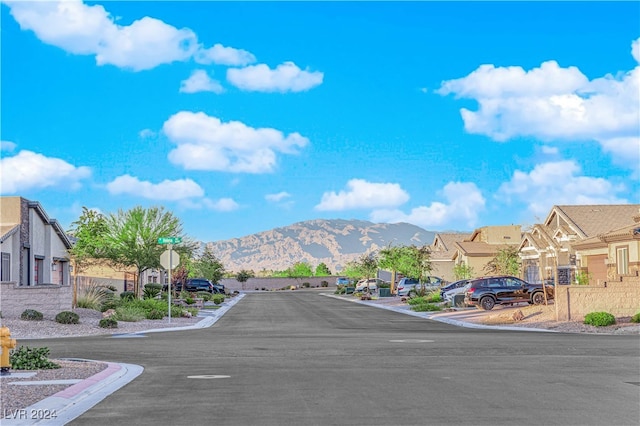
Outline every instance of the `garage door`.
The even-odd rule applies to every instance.
[[[587,256],[587,265],[588,271],[592,276],[591,284],[601,283],[607,280],[607,266],[604,262],[608,255],[593,255],[591,256]]]

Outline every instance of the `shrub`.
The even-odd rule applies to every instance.
[[[121,300],[119,300],[114,297],[110,297],[106,299],[102,302],[99,311],[104,312],[110,309],[114,309],[114,310],[119,306],[121,305]]]
[[[206,291],[198,291],[196,294],[198,298],[202,298],[205,301],[209,301],[211,300],[213,295],[210,293]]]
[[[28,309],[24,311],[23,311],[21,315],[21,319],[23,320],[34,321],[39,321],[43,320],[43,314],[40,312],[32,309]]]
[[[412,310],[416,312],[425,312],[436,311],[440,311],[443,309],[439,306],[431,303],[424,303],[420,304],[412,305],[411,310]]]
[[[308,288],[310,287],[310,283],[308,282],[303,282],[302,285],[303,288]]]
[[[607,326],[612,325],[616,323],[616,319],[612,314],[605,312],[591,312],[585,316],[584,324],[592,325],[598,327],[603,326]]]
[[[346,287],[342,285],[338,285],[335,291],[334,290],[334,294],[345,294],[346,292]]]
[[[329,284],[328,281],[323,280],[322,282],[321,280],[321,287],[328,287]]]
[[[191,305],[195,303],[195,300],[190,296],[184,299],[184,300],[186,304]]]
[[[189,312],[189,314],[193,317],[197,316],[198,312],[198,309],[196,308],[187,308],[183,311],[182,316],[185,316],[185,312]]]
[[[99,327],[112,329],[113,328],[117,328],[118,326],[117,320],[113,318],[102,318],[99,322]]]
[[[225,298],[225,295],[221,294],[216,294],[212,296],[212,301],[217,305],[218,305],[224,302]]]
[[[634,323],[640,323],[640,313],[638,313],[633,316],[632,315],[631,322]]]
[[[135,293],[130,291],[125,291],[119,294],[121,299],[126,301],[135,299]]]
[[[47,347],[37,348],[30,348],[26,346],[22,346],[17,349],[11,351],[10,358],[10,364],[14,370],[29,370],[52,369],[60,368],[61,366],[48,360],[49,350]]]
[[[143,291],[143,298],[146,299],[153,299],[155,298],[161,293],[162,287],[160,284],[152,283],[145,285]]]
[[[121,321],[130,322],[136,322],[146,318],[146,313],[144,309],[138,306],[134,305],[123,305],[116,308],[114,319]]]
[[[103,303],[107,300],[114,297],[113,296],[115,289],[112,290],[112,286],[105,286],[94,280],[89,280],[86,284],[80,287],[76,302],[77,307],[96,310],[100,310]]]
[[[76,313],[69,311],[62,311],[56,315],[55,320],[57,323],[64,324],[78,324],[79,322],[79,315]]]
[[[146,313],[146,318],[150,320],[160,320],[164,318],[164,313],[161,311],[156,309],[152,309]]]
[[[426,299],[423,297],[415,297],[410,299],[406,302],[410,305],[417,305],[427,303]]]

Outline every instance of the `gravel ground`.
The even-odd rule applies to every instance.
[[[2,318],[2,325],[10,329],[11,337],[17,340],[17,347],[22,346],[21,339],[41,339],[46,338],[133,333],[152,329],[182,327],[196,324],[203,319],[198,317],[188,318],[172,318],[170,324],[167,317],[162,320],[144,320],[136,322],[127,322],[119,321],[117,329],[105,329],[99,327],[98,322],[102,317],[102,313],[94,310],[80,308],[73,311],[80,316],[79,324],[60,324],[55,322],[53,317],[49,318],[45,317],[42,321],[25,321],[20,319]],[[46,385],[17,385],[11,383],[89,378],[107,368],[107,363],[50,359],[63,368],[56,369],[30,371],[20,370],[10,370],[11,373],[19,373],[36,372],[31,378],[18,378],[7,376],[0,377],[0,418],[11,415],[16,410],[25,408],[31,405],[68,388],[72,384]],[[24,345],[33,348],[43,347],[35,340]]]

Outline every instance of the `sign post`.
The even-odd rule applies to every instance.
[[[182,238],[178,237],[162,237],[158,239],[158,244],[162,245],[167,244],[169,249],[162,253],[160,258],[160,262],[163,267],[169,271],[168,282],[168,322],[171,323],[171,310],[172,278],[172,269],[179,265],[179,256],[174,262],[173,255],[173,249],[172,251],[173,244],[178,244],[182,242]]]

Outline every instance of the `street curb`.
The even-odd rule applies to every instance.
[[[447,314],[440,313],[418,312],[411,311],[410,309],[391,306],[386,306],[364,301],[347,299],[331,294],[323,293],[320,295],[344,301],[370,306],[377,308],[389,310],[400,313],[413,316],[449,324],[456,326],[475,329],[486,329],[512,331],[544,332],[549,333],[557,333],[558,331],[539,328],[516,327],[479,324],[452,319],[438,317]]]
[[[134,364],[114,363],[107,362],[107,369],[90,377],[55,394],[22,410],[17,411],[15,415],[19,417],[15,419],[3,418],[0,422],[4,426],[47,424],[53,426],[64,425],[83,414],[111,394],[133,380],[143,372],[143,367]],[[80,360],[88,362],[103,362],[92,360]]]

